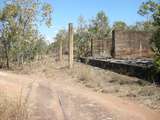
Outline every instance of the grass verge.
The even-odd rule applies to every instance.
[[[26,104],[21,95],[16,96],[18,97],[13,98],[6,95],[5,92],[0,91],[0,120],[29,120],[29,111],[27,103]]]

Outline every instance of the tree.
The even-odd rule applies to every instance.
[[[1,32],[2,33],[1,38],[1,43],[3,46],[5,54],[6,60],[6,64],[9,69],[9,53],[11,46],[11,42],[14,41],[17,31],[17,27],[14,20],[17,17],[18,9],[15,5],[6,5],[6,7],[1,11],[0,12],[0,21],[2,25]]]
[[[38,60],[39,58],[40,57],[41,59],[42,55],[46,54],[47,50],[48,47],[47,42],[46,42],[44,37],[40,35],[40,36],[36,42],[35,41],[34,51],[34,55],[32,56],[37,56]]]
[[[139,11],[138,11],[140,15],[146,16],[144,15],[146,15],[150,17],[153,21],[153,24],[156,29],[154,33],[151,41],[152,45],[152,48],[155,54],[154,64],[156,69],[155,69],[158,74],[160,73],[160,2],[159,0],[155,1],[157,0],[150,0],[146,2],[144,2],[141,6]]]
[[[56,35],[55,39],[58,43],[56,44],[58,45],[57,48],[59,48],[60,41],[62,44],[62,49],[64,53],[67,53],[68,51],[68,39],[67,38],[68,34],[67,30],[63,29],[60,29]]]
[[[153,21],[145,21],[143,22],[136,22],[135,25],[132,25],[128,27],[129,30],[142,31],[146,31],[151,32],[155,31],[155,28],[152,22]]]
[[[102,39],[106,38],[109,34],[110,33],[110,29],[109,25],[108,18],[105,13],[106,12],[101,11],[97,13],[96,17],[91,20],[91,22],[89,26],[89,31],[92,36],[93,36],[97,39]]]
[[[142,4],[139,11],[138,12],[140,15],[145,16],[147,15],[150,16],[151,20],[152,18],[152,23],[155,28],[155,31],[151,42],[152,42],[153,45],[154,43],[153,50],[154,50],[156,55],[160,56],[159,51],[160,53],[159,48],[160,50],[160,33],[159,35],[160,29],[160,1],[158,0],[157,2],[154,0],[149,0],[149,1],[142,3]]]
[[[38,40],[40,36],[37,30],[37,25],[42,22],[46,22],[44,23],[49,27],[51,24],[51,18],[52,8],[49,4],[42,2],[39,1],[41,0],[7,0],[7,1],[4,7],[0,11],[0,24],[2,24],[1,33],[2,31],[1,43],[4,47],[7,61],[7,67],[9,67],[9,60],[18,61],[19,61],[20,57],[25,56],[27,55],[25,55],[28,51],[33,52],[34,43]]]
[[[66,54],[68,53],[68,36],[67,38],[68,34],[68,33],[66,29],[60,29],[56,35],[53,39],[54,39],[54,42],[49,45],[48,47],[48,51],[46,52],[50,53],[51,51],[51,54],[56,53],[58,53],[60,45],[59,47],[60,42],[62,45],[62,52]]]
[[[83,16],[79,16],[78,21],[78,26],[76,30],[75,39],[75,51],[77,58],[81,57],[82,56],[88,56],[90,53],[90,41],[88,29],[88,24],[87,26],[86,21]]]
[[[147,20],[152,19],[158,21],[156,20],[157,16],[157,15],[159,11],[159,2],[158,1],[160,0],[148,0],[147,2],[143,2],[142,5],[141,5],[139,10],[138,13],[143,16],[147,16]]]
[[[115,29],[126,30],[127,28],[127,24],[125,22],[121,21],[116,21],[113,25],[113,29]]]

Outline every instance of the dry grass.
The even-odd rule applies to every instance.
[[[93,76],[89,68],[84,68],[83,66],[80,70],[79,75],[80,76],[78,76],[80,81],[85,81],[83,82],[88,81],[89,81],[93,79],[92,76],[93,78]]]
[[[38,72],[40,72],[44,71],[45,73],[46,68],[50,67],[51,65],[54,61],[54,59],[48,56],[44,56],[43,59],[39,60],[35,60],[29,63],[24,63],[23,65],[19,66],[14,66],[14,70],[13,68],[12,73],[13,71],[18,74],[30,74]]]
[[[0,120],[29,120],[29,110],[27,106],[27,103],[24,102],[21,95],[17,96],[19,97],[12,98],[6,95],[5,94],[4,92],[0,92]]]
[[[137,101],[142,104],[146,105],[155,110],[156,110],[160,111],[160,88],[150,83],[143,80],[137,79],[139,78],[130,77],[122,75],[109,71],[86,65],[80,63],[76,63],[74,68],[72,71],[72,75],[78,77],[79,82],[83,83],[86,87],[93,88],[93,90],[109,94],[113,94],[120,97],[124,97],[128,99],[128,98],[132,100]]]
[[[155,110],[156,110],[160,111],[160,88],[154,85],[142,80],[132,77],[130,77],[122,75],[109,71],[94,67],[75,62],[74,67],[73,69],[69,70],[67,68],[67,61],[66,59],[64,63],[60,63],[55,61],[51,58],[50,57],[40,61],[37,61],[33,62],[29,65],[25,65],[23,70],[17,72],[20,73],[33,73],[37,72],[44,73],[46,77],[53,78],[56,73],[56,68],[57,70],[61,69],[63,74],[63,72],[65,72],[74,78],[87,87],[91,88],[96,91],[109,94],[113,94],[117,96],[133,100],[145,105],[146,105]]]

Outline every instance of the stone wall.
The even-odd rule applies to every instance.
[[[150,48],[150,39],[152,34],[148,32],[138,31],[128,31],[118,30],[114,30],[112,34],[112,56],[116,58],[126,58],[130,59],[139,58],[149,58],[153,56],[153,53]]]

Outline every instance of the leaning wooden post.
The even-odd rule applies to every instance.
[[[68,34],[69,40],[69,68],[72,68],[73,66],[73,24],[71,23],[69,23],[68,30],[69,36]]]
[[[62,53],[63,55],[62,51],[63,53],[62,48],[62,40],[59,40],[59,60],[61,63],[62,59]]]

